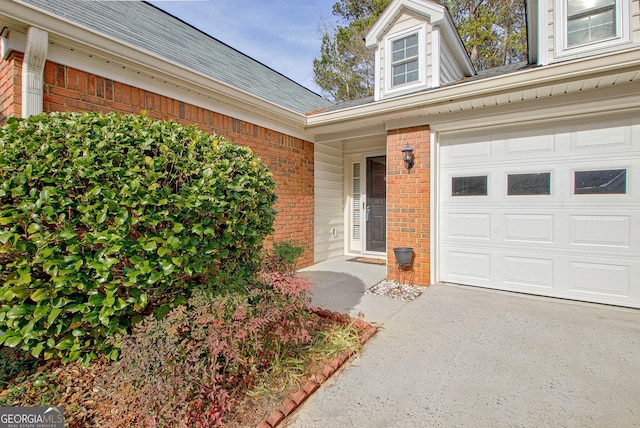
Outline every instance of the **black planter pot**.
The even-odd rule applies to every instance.
[[[401,267],[408,267],[412,266],[413,260],[413,247],[397,247],[393,249],[397,264]]]

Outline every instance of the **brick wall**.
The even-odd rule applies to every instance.
[[[21,103],[22,62],[23,54],[14,52],[9,55],[7,60],[0,61],[0,125],[4,124],[9,117],[20,117],[22,108]]]
[[[389,131],[387,137],[387,241],[388,279],[395,279],[399,276],[406,281],[412,281],[414,285],[430,285],[430,133],[428,125],[394,130]],[[393,247],[414,247],[413,273],[398,273]],[[409,173],[404,165],[401,152],[408,142],[413,149],[415,158],[415,165]]]
[[[138,113],[145,110],[148,117],[173,121],[184,124],[195,124],[202,130],[220,135],[238,144],[251,148],[272,171],[277,187],[278,201],[275,207],[278,212],[275,224],[275,233],[269,240],[283,241],[291,240],[304,247],[305,252],[298,265],[302,267],[313,263],[313,243],[314,151],[312,143],[249,123],[99,76],[47,61],[45,68],[43,108],[45,112],[62,111],[86,111]]]

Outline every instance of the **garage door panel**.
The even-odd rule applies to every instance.
[[[618,126],[609,128],[580,131],[575,132],[575,137],[573,145],[573,149],[589,149],[590,151],[600,149],[604,151],[610,151],[614,146],[631,147],[632,143],[631,134],[631,127],[627,126]]]
[[[526,257],[504,256],[504,282],[511,285],[515,289],[519,286],[527,286],[536,288],[535,292],[539,292],[543,289],[551,290],[553,285],[554,269],[554,260],[548,259]]]
[[[570,221],[570,243],[574,245],[606,246],[630,248],[631,216],[593,215],[572,215]]]
[[[517,156],[524,155],[529,156],[533,153],[539,156],[543,154],[552,154],[554,151],[554,137],[550,135],[545,136],[533,135],[535,136],[524,137],[506,140],[505,143],[505,156]],[[498,146],[501,143],[495,142]]]
[[[630,275],[630,267],[624,264],[606,263],[600,263],[594,260],[588,261],[572,261],[570,264],[570,276],[571,290],[578,293],[594,295],[593,298],[599,298],[601,295],[618,298],[622,297],[627,299],[631,296],[630,289],[631,284]]]
[[[439,180],[438,205],[438,280],[549,296],[636,307],[640,307],[640,125],[636,116],[624,118],[591,120],[543,127],[479,133],[440,138],[438,174]],[[487,176],[486,196],[469,196],[462,192],[454,192],[453,178]],[[624,170],[624,175],[612,173]]]
[[[541,251],[545,252],[551,249],[558,254],[580,254],[584,253],[597,254],[604,257],[613,255],[627,257],[630,251],[640,253],[640,227],[633,227],[634,223],[640,225],[640,213],[636,213],[632,216],[596,215],[594,210],[585,211],[589,215],[575,215],[557,205],[555,215],[549,212],[535,213],[536,209],[521,208],[521,213],[504,213],[508,208],[498,207],[492,212],[463,212],[457,209],[442,212],[441,229],[448,231],[447,236],[441,236],[441,244],[454,246],[464,244],[488,249],[493,248],[501,250],[511,248],[518,250],[526,249],[533,252]]]
[[[490,240],[491,231],[491,223],[490,221],[491,217],[490,213],[450,213],[448,216],[448,222],[449,238],[455,239]]]
[[[469,281],[473,285],[482,285],[488,283],[491,278],[491,255],[487,254],[459,251],[449,251],[446,255],[452,270],[448,273],[453,280]]]
[[[523,242],[554,243],[554,219],[553,215],[547,214],[504,214],[505,235],[504,240],[516,242]]]
[[[454,145],[447,155],[449,159],[447,160],[458,161],[463,161],[469,159],[489,159],[491,156],[491,143],[487,141],[485,142],[471,142],[464,145]]]

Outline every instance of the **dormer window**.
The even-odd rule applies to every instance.
[[[382,42],[384,47],[383,52],[384,60],[380,70],[384,72],[384,95],[394,95],[408,92],[422,88],[426,88],[427,80],[427,23],[420,23],[413,26],[404,28],[400,31],[387,35]]]
[[[379,100],[431,89],[475,75],[475,71],[464,46],[454,26],[450,15],[445,6],[430,0],[393,0],[365,35],[365,46],[375,52],[375,85],[374,100]]]
[[[568,47],[576,46],[599,41],[616,37],[616,0],[567,0],[567,43]]]
[[[417,81],[419,80],[419,37],[417,32],[404,37],[392,41],[392,71],[393,87]]]

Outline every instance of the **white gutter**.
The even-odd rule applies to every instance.
[[[564,62],[541,67],[536,67],[509,74],[447,86],[412,95],[401,96],[368,104],[313,115],[308,117],[308,129],[360,119],[370,118],[377,115],[384,115],[444,104],[460,103],[488,96],[546,86],[619,72],[623,70],[640,70],[640,51],[636,48],[631,50],[578,60]]]
[[[22,74],[22,117],[27,117],[42,113],[43,109],[43,83],[44,69],[47,56],[48,46],[48,33],[36,27],[28,27],[27,34],[26,48],[24,56]]]

